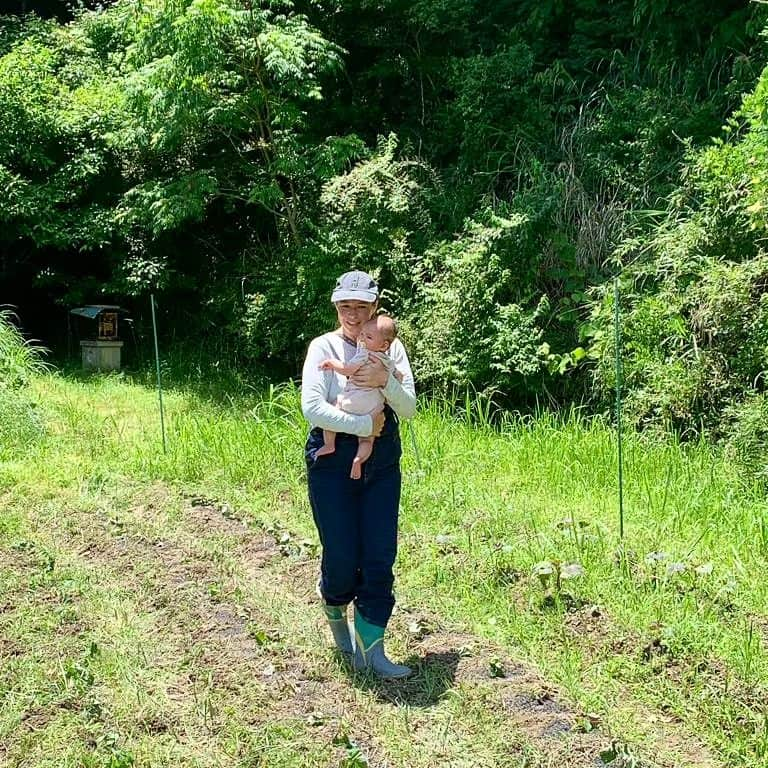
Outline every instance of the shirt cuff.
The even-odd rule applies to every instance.
[[[397,395],[401,386],[400,382],[397,380],[393,373],[390,373],[386,385],[382,388],[382,392],[387,400],[392,395]]]

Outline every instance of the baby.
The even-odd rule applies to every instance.
[[[381,360],[387,370],[402,382],[402,375],[394,369],[394,363],[387,353],[397,334],[397,328],[393,319],[381,314],[363,325],[358,340],[358,349],[353,358],[347,363],[331,358],[324,360],[318,367],[322,370],[333,370],[347,377],[347,381],[344,389],[337,398],[336,407],[346,412],[359,415],[372,413],[380,410],[384,403],[384,397],[380,388],[364,387],[357,386],[350,378],[369,360],[369,353],[372,353]],[[354,459],[350,475],[351,479],[360,479],[362,465],[372,454],[374,437],[358,437],[358,449]],[[315,453],[317,457],[334,453],[336,432],[323,430],[324,445]]]

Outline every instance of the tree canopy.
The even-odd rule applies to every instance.
[[[336,273],[355,266],[375,271],[386,287],[389,309],[400,318],[422,384],[439,389],[471,385],[521,405],[547,394],[560,403],[609,392],[611,295],[604,287],[621,270],[627,305],[627,369],[633,393],[629,407],[637,423],[696,424],[759,392],[766,361],[765,279],[762,231],[765,227],[764,81],[766,8],[746,1],[662,0],[503,0],[380,1],[121,0],[73,10],[71,18],[46,18],[46,5],[16,9],[43,13],[0,17],[0,175],[6,193],[0,205],[2,274],[5,286],[34,285],[28,295],[48,306],[103,300],[127,302],[155,290],[182,336],[207,331],[233,340],[242,359],[295,371],[308,339],[331,323],[327,296]]]

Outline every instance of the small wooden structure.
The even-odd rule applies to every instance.
[[[124,342],[119,339],[118,326],[118,321],[120,314],[125,314],[126,310],[114,305],[88,305],[70,310],[70,314],[96,321],[96,331],[95,338],[85,339],[80,341],[83,369],[88,370],[113,371],[121,369],[121,353]]]

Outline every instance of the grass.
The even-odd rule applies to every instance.
[[[7,387],[17,387],[27,383],[30,377],[35,374],[40,374],[46,370],[46,366],[42,359],[43,349],[31,343],[27,342],[15,324],[16,316],[10,309],[0,307],[0,384]]]
[[[25,390],[25,386],[33,375],[44,373],[46,366],[42,359],[42,350],[26,341],[14,323],[15,316],[10,310],[0,308],[0,460],[22,449],[41,436],[41,424],[35,409],[34,403],[30,401]]]
[[[350,676],[329,651],[312,599],[317,547],[305,492],[302,447],[306,429],[292,387],[221,394],[180,388],[166,392],[168,452],[163,454],[153,388],[117,375],[81,379],[37,374],[31,386],[45,432],[2,454],[0,468],[0,757],[13,766],[241,765],[514,766],[593,764],[599,752],[610,766],[768,765],[765,705],[768,679],[767,501],[744,483],[713,446],[629,437],[625,448],[626,537],[617,540],[615,437],[608,424],[575,411],[564,417],[495,417],[473,401],[458,410],[438,402],[424,404],[412,428],[404,427],[404,486],[397,579],[398,601],[390,646],[395,658],[412,658],[419,675],[402,689]],[[554,574],[573,563],[576,578],[557,580]]]

